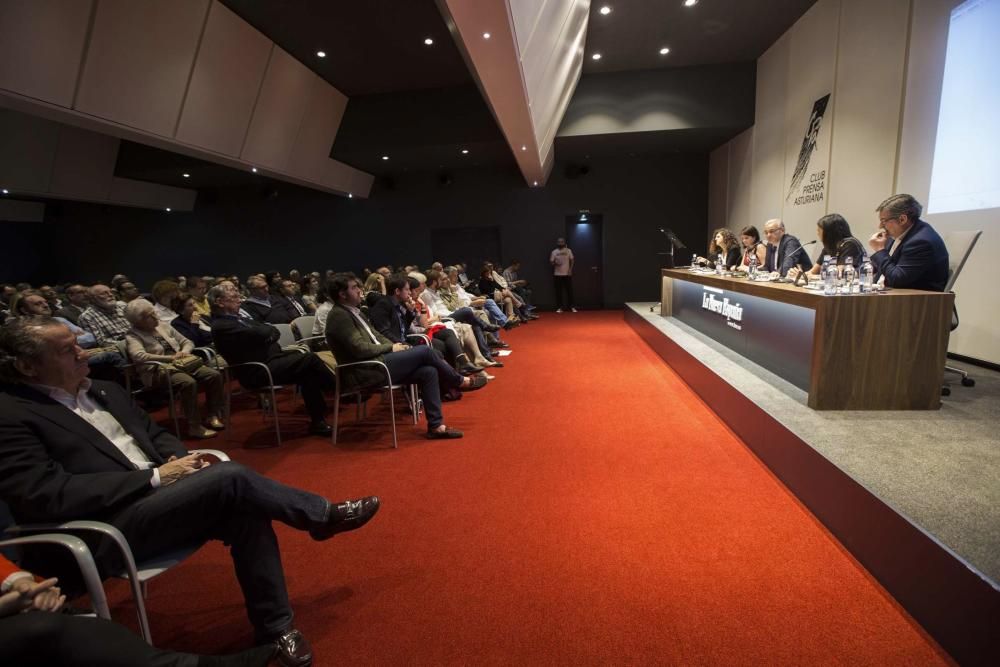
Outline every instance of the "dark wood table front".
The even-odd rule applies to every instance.
[[[675,281],[683,281],[726,292],[733,301],[743,294],[765,299],[778,306],[776,318],[781,318],[781,304],[787,304],[789,317],[805,308],[814,312],[808,374],[808,406],[821,410],[938,409],[955,294],[898,289],[873,294],[829,295],[790,284],[756,281],[740,278],[697,273],[684,269],[662,269],[662,315],[674,316]],[[780,348],[770,351],[780,356]],[[753,330],[744,334],[753,337]]]

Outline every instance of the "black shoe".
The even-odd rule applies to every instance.
[[[461,400],[462,396],[462,392],[456,388],[450,388],[441,395],[442,401],[449,402]]]
[[[458,430],[445,427],[445,431],[429,430],[427,433],[427,439],[457,439],[463,437],[463,432]]]
[[[503,329],[508,331],[518,326],[518,322],[517,322],[509,320],[503,325]]]
[[[501,362],[496,360],[490,359],[490,365],[487,367],[499,368],[503,368],[504,364]]]
[[[323,420],[311,422],[308,431],[310,435],[331,436],[332,432],[332,427]]]
[[[505,349],[511,346],[505,342],[501,340],[497,340],[496,342],[492,342],[488,345],[491,347]]]
[[[469,378],[469,385],[464,384],[460,387],[461,391],[474,391],[483,388],[487,383],[486,378],[478,374]]]
[[[462,375],[467,376],[474,375],[481,370],[475,366],[470,364],[466,364],[458,368],[458,372]]]
[[[376,514],[380,506],[380,502],[378,496],[371,496],[360,499],[346,501],[336,505],[331,504],[326,521],[319,527],[309,531],[310,535],[314,540],[321,541],[328,539],[339,533],[354,530],[363,526]]]
[[[307,667],[312,665],[313,659],[311,646],[298,630],[291,628],[278,637],[274,642],[277,653],[275,657],[278,664],[284,667]]]

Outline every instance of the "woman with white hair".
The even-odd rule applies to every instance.
[[[137,299],[127,304],[124,315],[132,326],[125,337],[129,358],[139,365],[139,376],[145,387],[165,387],[168,381],[172,386],[174,393],[181,398],[183,414],[188,422],[188,437],[202,439],[214,437],[224,426],[219,417],[223,407],[223,383],[221,374],[216,370],[205,365],[200,358],[192,354],[195,345],[169,325],[159,320],[152,304],[144,299]],[[204,386],[206,395],[206,410],[209,416],[202,425],[199,415],[198,396],[198,385]],[[160,362],[168,366],[164,369],[151,364],[141,365],[150,361]]]

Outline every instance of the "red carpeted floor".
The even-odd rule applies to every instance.
[[[947,658],[722,423],[626,325],[620,312],[549,314],[506,335],[514,350],[488,387],[445,406],[447,424],[466,430],[465,440],[428,442],[402,415],[400,449],[392,451],[386,409],[371,410],[382,425],[346,428],[340,445],[305,435],[302,414],[287,421],[288,441],[278,450],[245,450],[239,444],[263,425],[258,412],[240,404],[229,439],[206,443],[275,478],[337,499],[380,494],[383,509],[368,527],[321,544],[284,526],[277,526],[297,625],[313,643],[318,665],[503,663],[508,664],[922,664],[946,662]],[[212,543],[188,562],[151,583],[148,605],[157,645],[217,653],[244,647],[252,636],[225,547]],[[116,618],[131,623],[128,598],[119,582],[112,586]]]

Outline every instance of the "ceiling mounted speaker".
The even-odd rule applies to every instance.
[[[570,163],[565,166],[564,175],[571,180],[580,178],[589,174],[591,168],[587,165],[581,165]]]

